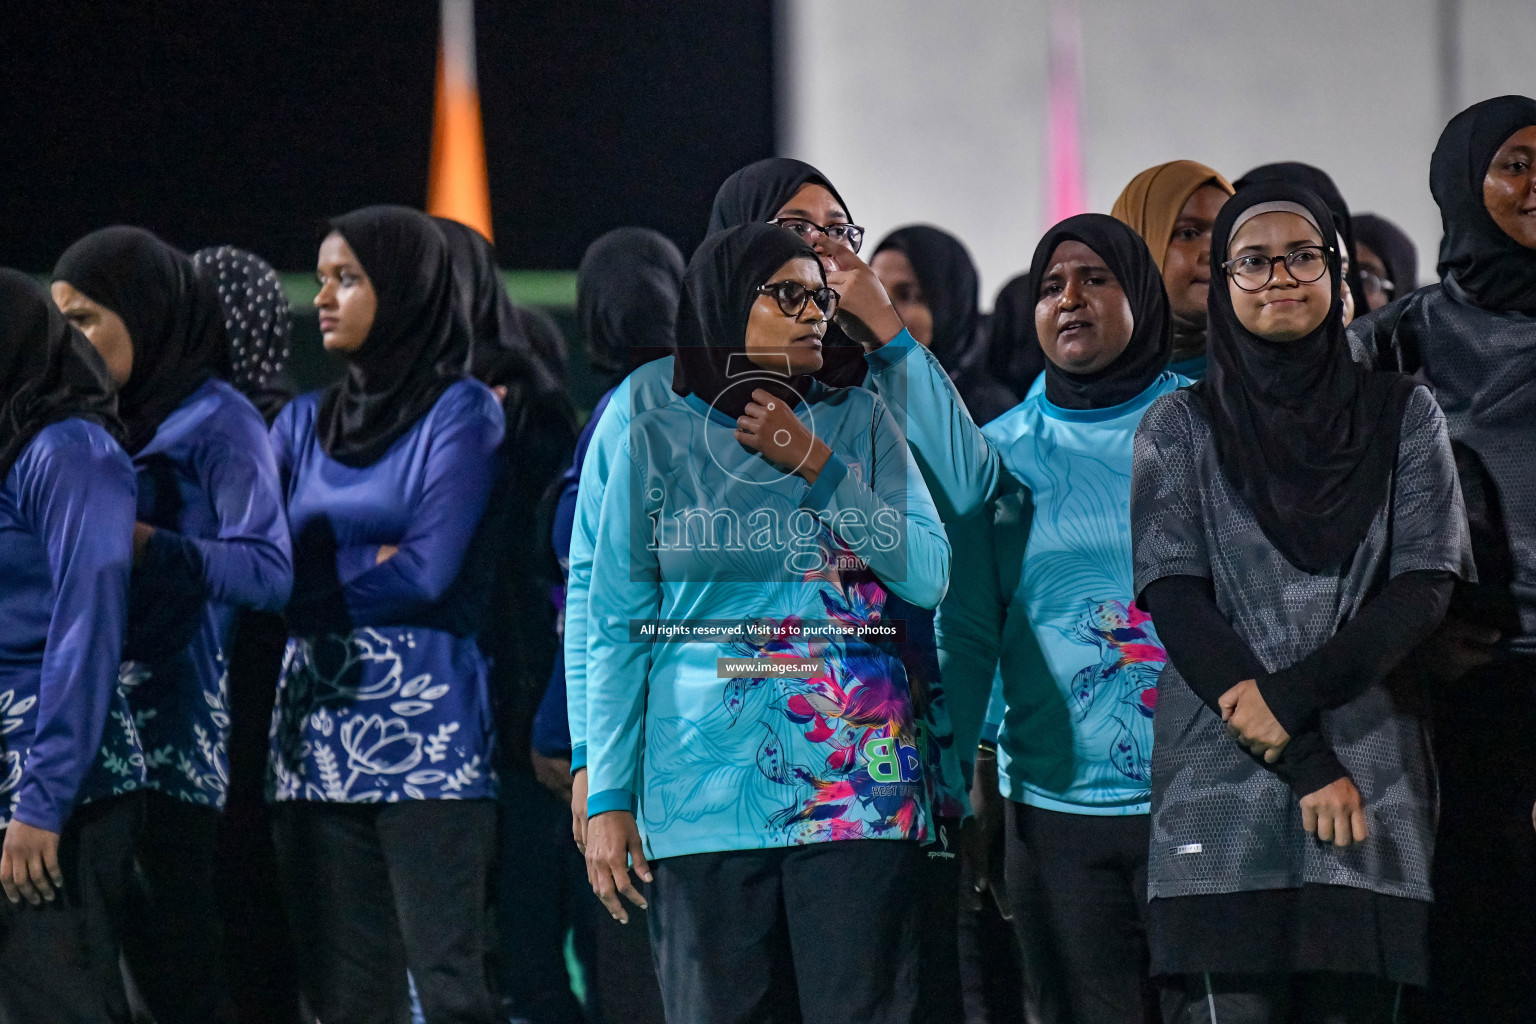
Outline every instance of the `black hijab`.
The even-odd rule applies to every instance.
[[[969,370],[982,354],[982,337],[979,328],[979,278],[971,256],[958,238],[938,228],[926,225],[913,225],[894,230],[877,245],[872,256],[889,249],[901,253],[909,260],[933,317],[933,332],[930,349],[943,367],[954,377]]]
[[[163,420],[210,378],[229,375],[229,348],[223,326],[224,316],[213,285],[199,274],[187,256],[142,228],[118,225],[92,232],[68,247],[53,269],[53,280],[67,282],[90,299],[116,313],[125,323],[133,349],[132,375],[119,391],[119,414],[126,428],[125,447],[131,456],[148,444]]]
[[[1034,329],[1035,298],[1031,290],[1030,275],[1026,272],[1011,279],[1000,289],[995,299],[988,328],[987,363],[990,374],[1012,391],[1018,400],[1022,400],[1044,369],[1046,360]]]
[[[373,464],[428,411],[451,384],[468,376],[473,338],[466,318],[459,312],[450,248],[440,227],[426,214],[400,206],[371,206],[332,219],[328,227],[342,235],[370,278],[377,298],[377,310],[369,333],[358,350],[344,354],[348,364],[346,377],[323,392],[317,425],[321,446],[328,456],[356,469]]]
[[[1474,306],[1493,312],[1516,312],[1536,316],[1536,249],[1527,248],[1505,233],[1493,220],[1483,202],[1483,182],[1493,157],[1509,136],[1536,123],[1536,99],[1515,94],[1482,101],[1457,114],[1444,128],[1431,160],[1430,182],[1432,193],[1441,211],[1444,233],[1440,248],[1438,270],[1441,278],[1451,277]]]
[[[1392,299],[1401,297],[1416,289],[1418,268],[1417,250],[1409,236],[1392,222],[1381,216],[1367,213],[1352,217],[1357,249],[1362,245],[1369,247],[1381,260],[1393,289],[1389,294]],[[1356,315],[1363,316],[1369,310],[1359,309]]]
[[[709,224],[709,234],[743,224],[769,221],[806,184],[820,185],[829,191],[846,212],[849,208],[828,178],[811,165],[792,158],[775,157],[761,160],[742,168],[728,177],[718,189],[712,206]]]
[[[1336,233],[1343,238],[1350,265],[1346,281],[1354,301],[1354,316],[1359,317],[1369,311],[1364,299],[1363,285],[1359,277],[1359,266],[1353,222],[1348,205],[1331,177],[1320,168],[1301,162],[1280,162],[1260,166],[1251,170],[1234,184],[1236,189],[1259,184],[1277,182],[1291,183],[1309,191],[1322,200],[1328,211]],[[1336,241],[1330,237],[1329,244],[1336,246]]]
[[[471,375],[490,386],[506,386],[510,402],[518,392],[560,390],[564,374],[549,365],[547,355],[538,351],[531,336],[531,321],[509,298],[492,243],[473,228],[452,219],[433,217],[448,245],[459,305],[469,324],[472,337]]]
[[[685,272],[683,294],[678,313],[676,358],[672,390],[681,395],[693,394],[728,416],[741,417],[754,389],[765,389],[794,407],[812,386],[813,375],[776,376],[774,381],[763,380],[772,373],[745,358],[745,335],[750,311],[758,296],[757,288],[787,261],[804,257],[820,263],[813,249],[795,234],[782,227],[761,223],[749,223],[710,235],[696,251]],[[744,382],[732,383],[745,373],[751,375]]]
[[[1058,407],[1079,410],[1106,408],[1127,402],[1141,394],[1166,370],[1172,349],[1171,322],[1167,295],[1161,274],[1142,237],[1127,225],[1105,214],[1089,213],[1070,217],[1049,230],[1037,245],[1028,276],[1027,296],[1038,297],[1057,245],[1072,239],[1090,247],[1114,274],[1128,298],[1133,317],[1133,334],[1124,351],[1102,370],[1087,374],[1072,374],[1045,360],[1046,399]],[[1034,301],[1027,306],[1028,343],[1039,349],[1040,343],[1034,325]]]
[[[589,365],[597,376],[602,392],[608,391],[632,370],[632,352],[650,359],[670,353],[675,343],[675,328],[685,266],[682,255],[672,242],[655,230],[638,227],[621,227],[605,234],[589,245],[577,269],[577,316],[586,341]]]
[[[1209,368],[1204,379],[1192,388],[1209,418],[1222,472],[1252,509],[1266,537],[1297,569],[1316,574],[1339,571],[1363,538],[1384,500],[1396,459],[1402,415],[1414,384],[1399,374],[1365,369],[1352,361],[1341,316],[1340,258],[1330,237],[1331,306],[1322,324],[1309,335],[1289,343],[1270,342],[1248,331],[1237,318],[1222,265],[1229,257],[1229,243],[1242,215],[1260,204],[1285,203],[1305,209],[1314,226],[1326,236],[1331,214],[1323,199],[1293,183],[1275,182],[1240,188],[1223,208],[1213,228],[1212,257],[1213,276],[1208,301]]]
[[[0,481],[4,480],[10,469],[39,431],[51,424],[72,417],[99,423],[115,437],[122,437],[123,427],[117,417],[117,393],[105,364],[90,342],[64,318],[38,283],[23,272],[0,267]]]
[[[200,274],[214,286],[224,315],[224,326],[230,349],[231,367],[230,382],[254,403],[269,423],[294,395],[278,378],[290,355],[292,324],[290,304],[275,270],[261,257],[231,245],[201,249],[190,257]]]
[[[811,165],[792,158],[775,157],[758,161],[735,172],[722,183],[713,202],[709,224],[710,235],[730,227],[769,221],[806,184],[815,184],[826,188],[851,219],[849,207],[828,178]],[[868,370],[862,349],[835,322],[828,325],[823,341],[824,366],[814,377],[830,386],[845,387],[860,386]]]

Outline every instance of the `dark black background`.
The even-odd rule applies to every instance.
[[[160,0],[45,0],[0,3],[0,264],[43,273],[74,238],[110,222],[140,223],[187,250],[219,242],[257,250],[283,271],[312,268],[321,219],[369,203],[425,204],[439,23],[435,0]],[[621,223],[655,226],[690,251],[701,237],[714,190],[732,169],[773,153],[772,0],[674,0],[652,3],[480,0],[477,4],[479,77],[496,238],[506,268],[574,268],[589,241]]]

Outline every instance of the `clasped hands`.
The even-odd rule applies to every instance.
[[[1262,756],[1269,765],[1277,762],[1291,737],[1271,712],[1253,678],[1237,684],[1221,696],[1218,702],[1229,736],[1255,756]],[[1361,794],[1350,778],[1345,776],[1301,797],[1299,802],[1305,831],[1340,848],[1365,841],[1368,831]]]
[[[1291,737],[1274,716],[1264,699],[1254,678],[1238,683],[1221,696],[1218,702],[1229,736],[1256,756],[1263,756],[1267,764],[1275,764]]]

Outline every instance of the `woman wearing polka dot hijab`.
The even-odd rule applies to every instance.
[[[295,393],[281,372],[289,357],[291,338],[291,309],[276,272],[267,261],[252,253],[229,245],[201,249],[191,257],[199,272],[215,285],[225,318],[225,326],[230,346],[231,382],[257,406],[269,424]]]

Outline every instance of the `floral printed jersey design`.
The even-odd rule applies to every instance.
[[[118,688],[118,658],[126,622],[134,509],[134,478],[129,458],[101,427],[76,418],[48,425],[34,437],[0,483],[0,661],[0,828],[13,819],[51,831],[60,831],[75,806],[138,788],[144,781],[144,759],[129,708]]]
[[[980,526],[990,534],[973,548],[987,552],[995,565],[974,570],[975,586],[955,591],[941,613],[946,672],[972,683],[1001,675],[1005,709],[998,733],[1000,790],[1010,799],[1051,810],[1103,816],[1149,812],[1153,721],[1159,675],[1168,659],[1149,618],[1134,602],[1130,498],[1134,433],[1154,400],[1189,381],[1167,372],[1139,396],[1118,406],[1082,411],[1055,407],[1040,393],[982,429],[1020,490],[998,497]]]
[[[269,797],[277,801],[390,802],[406,799],[481,799],[495,796],[494,731],[486,667],[471,627],[479,596],[459,576],[493,483],[503,423],[500,405],[486,386],[466,379],[450,386],[427,413],[372,466],[352,468],[326,457],[314,435],[318,395],[305,395],[283,411],[272,428],[273,446],[284,482],[296,567],[288,643],[271,734]],[[397,546],[398,554],[379,562],[380,546]]]
[[[135,566],[130,593],[129,628],[119,680],[143,743],[148,786],[183,801],[222,808],[228,785],[229,692],[226,653],[239,608],[279,611],[287,601],[292,583],[292,560],[277,471],[261,415],[247,399],[223,380],[211,379],[161,423],[152,439],[133,459],[137,478],[137,519],[156,529]]]

